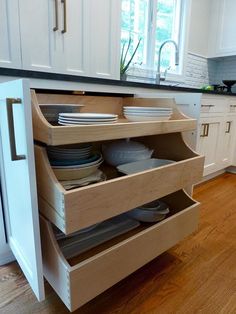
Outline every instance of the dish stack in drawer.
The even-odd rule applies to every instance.
[[[147,100],[91,96],[59,95],[36,95],[33,91],[32,98],[35,139],[38,141],[35,150],[39,206],[41,214],[41,223],[44,269],[45,276],[69,309],[73,311],[177,243],[197,228],[199,205],[183,190],[201,180],[204,159],[186,146],[182,138],[181,131],[191,130],[195,128],[197,122],[179,113],[172,99],[151,99]],[[101,112],[119,115],[118,122],[93,125],[60,126],[51,123],[47,118],[46,104],[42,113],[38,102],[45,103],[45,99],[51,103],[81,103],[83,112]],[[136,165],[134,172],[125,171],[119,170],[119,165],[114,165],[103,160],[102,147],[110,147],[119,140],[131,137],[136,137],[130,140],[146,156],[142,161],[142,168]],[[171,107],[171,120],[143,122],[128,122],[123,116],[123,106],[140,106],[141,102],[144,106]],[[85,174],[81,169],[95,167],[95,171]],[[171,162],[153,162],[149,160],[171,160]],[[70,176],[64,177],[65,172]],[[77,178],[78,173],[83,177]]]

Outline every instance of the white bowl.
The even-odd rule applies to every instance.
[[[171,160],[159,159],[152,158],[152,159],[143,160],[129,163],[118,166],[117,168],[119,172],[129,175],[132,174],[156,168],[170,164],[174,163],[175,162]]]
[[[133,141],[121,140],[106,144],[105,143],[102,147],[103,152],[103,156],[106,162],[111,165],[116,166],[127,163],[141,160],[150,159],[151,156],[153,152],[153,150],[149,150],[146,146],[141,143]]]
[[[144,111],[148,110],[149,111],[172,111],[172,108],[170,107],[139,107],[135,106],[137,107],[133,106],[124,106],[123,109],[126,110]]]

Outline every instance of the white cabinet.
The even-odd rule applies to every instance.
[[[86,0],[88,13],[89,15],[87,19],[88,23],[88,28],[89,52],[90,67],[89,72],[90,76],[95,77],[120,79],[120,27],[121,5],[121,0],[109,0],[111,1],[103,0],[98,1],[96,0]]]
[[[93,0],[34,0],[36,1],[26,0],[20,3],[21,36],[22,46],[22,50],[23,68],[25,69],[76,75],[88,76],[106,78],[119,78],[120,24],[121,0],[115,0],[108,1],[104,0],[97,1]]]
[[[18,6],[18,2],[15,0],[0,0],[0,67],[15,68],[21,68],[21,61],[20,40],[19,25]]]
[[[0,89],[0,173],[2,193],[6,223],[7,236],[9,245],[32,288],[39,300],[44,299],[43,273],[42,268],[41,248],[39,229],[39,224],[34,157],[30,94],[29,87],[29,82],[20,80],[1,84]]]
[[[225,56],[236,55],[236,36],[234,36],[234,30],[236,26],[235,14],[236,10],[236,0],[213,0],[212,3],[211,20],[209,44],[209,57],[216,57]]]
[[[203,118],[201,119],[200,120],[200,133],[198,142],[197,146],[197,150],[200,154],[205,156],[204,175],[207,175],[218,170],[218,166],[220,159],[220,151],[221,149],[219,139],[221,132],[222,125],[221,118]]]
[[[233,115],[227,115],[223,123],[222,137],[221,148],[221,163],[224,168],[229,166],[233,164],[232,163],[236,138],[236,117]]]
[[[236,114],[235,110],[236,106],[236,102],[235,97],[204,95],[201,104],[201,109],[198,140],[197,143],[197,151],[201,154],[205,155],[204,176],[205,176],[228,167],[235,164],[236,156]]]
[[[23,69],[51,72],[60,72],[62,69],[60,58],[61,42],[60,40],[61,34],[57,28],[57,25],[62,16],[59,16],[60,11],[58,7],[59,3],[57,0],[25,0],[20,2],[19,8],[20,10],[20,23],[21,35],[22,55]],[[58,17],[56,16],[56,12],[58,12]]]

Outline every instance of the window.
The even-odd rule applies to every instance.
[[[122,0],[121,41],[122,45],[131,39],[131,43],[128,57],[131,56],[140,38],[141,40],[139,47],[133,61],[133,65],[139,67],[146,69],[152,69],[156,71],[158,59],[158,53],[160,46],[165,40],[170,39],[175,40],[179,47],[180,55],[183,55],[183,28],[185,12],[184,7],[185,0]],[[161,72],[170,67],[172,73],[181,74],[182,70],[181,58],[180,61],[180,66],[175,67],[174,63],[175,51],[172,44],[168,44],[162,49],[161,66]]]

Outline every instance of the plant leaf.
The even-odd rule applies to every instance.
[[[123,70],[124,72],[124,74],[127,70],[135,55],[140,44],[141,40],[141,38],[140,38],[136,47],[130,59],[126,65],[125,65]]]

